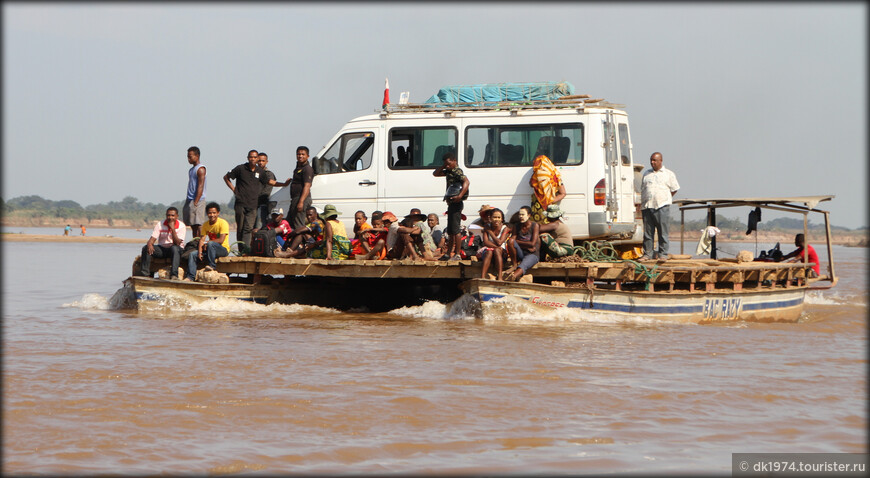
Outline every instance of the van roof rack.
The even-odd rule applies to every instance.
[[[614,108],[624,108],[624,105],[610,103],[601,98],[591,98],[588,94],[563,96],[557,99],[541,100],[501,101],[451,102],[427,103],[410,103],[404,104],[388,103],[375,112],[398,113],[469,111],[504,111],[534,109],[570,109],[591,107]]]

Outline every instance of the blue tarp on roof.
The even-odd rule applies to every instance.
[[[441,88],[437,93],[428,99],[425,103],[452,103],[465,102],[469,103],[515,101],[553,100],[566,95],[572,95],[574,91],[574,86],[567,82],[533,82],[529,83],[504,83],[465,85],[454,85]]]

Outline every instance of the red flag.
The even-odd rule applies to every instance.
[[[388,78],[385,78],[385,87],[382,108],[386,108],[386,105],[390,103],[389,96],[389,85]]]

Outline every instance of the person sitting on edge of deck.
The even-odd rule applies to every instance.
[[[331,204],[327,204],[320,216],[324,225],[324,232],[323,239],[317,242],[309,250],[308,257],[314,259],[330,259],[343,260],[348,259],[350,251],[350,243],[344,225],[337,219],[341,213]]]
[[[382,260],[386,258],[387,249],[386,243],[389,226],[385,226],[384,221],[384,214],[379,211],[375,211],[372,215],[372,227],[363,233],[370,252],[361,257],[366,260]],[[390,213],[393,219],[396,218]]]
[[[367,231],[372,227],[367,221],[367,217],[364,211],[358,210],[354,216],[354,228],[353,226],[354,237],[351,241],[351,251],[349,259],[360,258],[366,255],[370,250],[369,246],[366,240],[370,235]]]
[[[391,211],[387,211],[382,214],[382,216],[384,227],[387,231],[386,240],[386,258],[391,259],[397,259],[395,251],[397,240],[399,236],[398,234],[399,220]]]
[[[809,277],[819,277],[820,273],[820,267],[819,258],[814,248],[806,243],[805,237],[803,233],[798,233],[795,237],[795,246],[799,248],[784,256],[783,255],[782,261],[793,262],[803,262],[804,245],[807,247],[807,263],[814,263],[809,274]]]
[[[170,280],[179,280],[179,268],[184,240],[186,233],[186,225],[178,219],[178,209],[170,206],[165,213],[166,220],[155,224],[152,234],[143,248],[141,254],[139,276],[152,277],[150,266],[152,258],[171,258]]]
[[[310,206],[305,209],[306,222],[303,227],[299,227],[294,229],[291,234],[292,238],[289,245],[285,242],[284,248],[275,251],[275,257],[286,258],[293,258],[304,257],[309,249],[309,246],[323,239],[324,229],[325,227],[314,206]]]
[[[496,279],[501,279],[504,261],[504,257],[506,254],[506,244],[511,234],[510,227],[504,223],[504,212],[497,208],[493,208],[489,213],[489,220],[486,227],[482,232],[482,237],[483,245],[478,250],[477,257],[482,260],[482,265],[481,278],[486,279],[491,263],[495,262],[497,274],[495,275]]]
[[[229,225],[227,221],[219,217],[221,207],[215,202],[211,202],[206,205],[206,212],[208,219],[200,228],[201,235],[196,253],[190,253],[188,257],[188,269],[183,280],[188,281],[195,281],[198,261],[207,263],[203,270],[210,271],[216,269],[216,258],[228,256],[230,251],[229,240]],[[205,255],[202,254],[205,249]]]
[[[398,230],[399,238],[396,243],[397,255],[399,259],[409,258],[416,261],[421,259],[432,261],[436,259],[432,253],[434,245],[424,222],[427,218],[426,214],[422,214],[418,208],[413,208],[410,213],[401,222]]]
[[[288,221],[284,217],[284,213],[283,208],[278,208],[276,207],[271,210],[269,221],[265,224],[265,229],[269,230],[274,229],[276,230],[276,238],[279,248],[283,248],[285,244],[290,240],[292,229]]]
[[[561,219],[563,212],[558,204],[551,204],[547,206],[546,215],[549,222],[539,227],[541,241],[541,245],[546,255],[555,258],[563,257],[573,255],[576,251],[570,229]]]
[[[509,240],[508,253],[512,263],[518,265],[515,269],[508,274],[505,280],[518,281],[529,269],[539,262],[539,248],[540,244],[539,229],[540,225],[536,222],[532,221],[532,212],[530,206],[522,206],[517,214],[520,222],[515,225],[515,229],[512,236]]]
[[[434,213],[430,213],[427,217],[427,223],[430,235],[436,248],[433,252],[433,256],[440,258],[446,249],[446,240],[442,229],[440,226],[440,221],[438,215]]]

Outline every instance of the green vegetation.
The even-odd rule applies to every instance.
[[[114,201],[82,207],[79,203],[69,200],[53,201],[35,195],[18,197],[5,201],[0,198],[0,213],[9,218],[46,218],[69,219],[73,222],[80,220],[108,220],[110,224],[114,221],[128,221],[133,224],[150,224],[165,217],[165,212],[168,207],[174,206],[181,211],[184,203],[179,201],[166,205],[162,203],[141,203],[134,197],[129,196],[119,201]],[[226,204],[220,203],[222,215],[230,224],[234,224],[234,215],[231,208]]]
[[[772,232],[785,231],[803,230],[803,218],[782,217],[768,220],[762,220],[759,224],[759,229]],[[747,227],[747,223],[737,219],[729,218],[716,214],[716,227],[723,231],[746,231]],[[685,226],[686,230],[702,230],[707,226],[707,222],[706,218],[691,220],[686,219]],[[824,223],[817,223],[809,218],[807,226],[809,231],[824,231],[825,227]],[[851,229],[845,227],[832,225],[830,230],[834,231],[851,232]],[[678,215],[671,218],[671,227],[679,227],[679,223],[680,219]],[[866,226],[853,231],[866,230]]]

